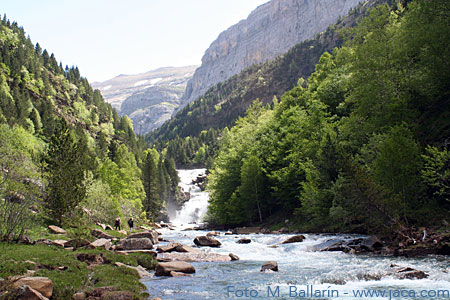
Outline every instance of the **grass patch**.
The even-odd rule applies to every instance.
[[[116,254],[112,252],[99,249],[90,250],[80,249],[76,251],[68,251],[58,247],[37,244],[35,245],[25,245],[0,242],[0,277],[5,279],[11,276],[24,274],[29,270],[34,270],[37,272],[32,276],[40,276],[47,277],[52,280],[54,291],[53,299],[64,300],[71,300],[74,293],[91,289],[96,287],[109,286],[114,286],[117,290],[133,292],[138,294],[142,292],[145,287],[139,280],[139,277],[136,271],[125,267],[117,267],[112,264],[115,262],[121,262],[128,265],[136,266],[140,264],[146,268],[155,266],[156,262],[149,254],[141,253],[136,253],[129,255]],[[105,258],[111,261],[111,264],[106,264],[94,266],[89,266],[84,262],[79,261],[74,257],[78,253],[103,254]]]

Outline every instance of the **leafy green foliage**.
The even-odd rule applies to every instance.
[[[426,153],[422,156],[424,160],[424,167],[422,171],[422,177],[424,181],[429,187],[432,191],[434,196],[436,196],[445,201],[450,201],[450,151],[447,149],[440,150],[436,147],[428,146],[426,149]]]
[[[42,195],[46,194],[52,216],[60,223],[65,213],[79,211],[83,207],[92,212],[90,216],[91,221],[110,221],[118,215],[138,218],[142,218],[142,202],[145,197],[141,176],[142,157],[146,146],[144,138],[135,136],[129,117],[120,117],[112,107],[106,103],[98,90],[93,90],[87,79],[81,76],[77,66],[65,67],[57,63],[55,55],[42,48],[39,44],[33,45],[30,39],[26,37],[25,32],[16,22],[10,22],[5,16],[0,23],[0,123],[7,124],[12,128],[23,128],[42,145],[36,152],[36,156],[45,156],[44,162],[49,181],[41,183]],[[41,167],[33,161],[33,167],[24,167],[22,177],[33,178],[33,173]],[[15,191],[10,184],[1,195]],[[29,139],[22,135],[23,142],[32,144]],[[16,161],[22,155],[23,149],[19,149]],[[44,153],[46,143],[49,151]],[[64,122],[66,129],[60,127]]]
[[[42,148],[42,144],[31,134],[19,126],[11,128],[6,124],[0,124],[0,227],[0,238],[8,240],[18,238],[27,229],[31,226],[32,216],[29,207],[39,205],[38,201],[43,183],[36,164],[36,156]]]
[[[448,1],[415,0],[410,2],[407,8],[399,4],[392,10],[386,4],[370,11],[367,17],[356,27],[346,31],[347,40],[344,46],[323,54],[309,80],[299,80],[297,86],[282,96],[280,101],[274,101],[273,107],[262,110],[253,105],[231,130],[225,129],[209,180],[208,187],[211,191],[210,220],[222,225],[247,225],[290,210],[296,222],[305,230],[392,231],[406,223],[424,224],[434,221],[416,216],[426,211],[427,216],[433,215],[432,211],[441,211],[434,218],[448,215],[448,165],[449,107],[448,71],[441,68],[450,58],[447,45],[450,41],[446,12],[450,9]],[[265,189],[261,197],[256,197],[257,186]],[[443,74],[434,73],[434,68],[439,69]],[[440,148],[431,145],[445,145]],[[257,220],[258,213],[263,216]]]

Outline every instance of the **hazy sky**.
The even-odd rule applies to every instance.
[[[219,34],[230,26],[247,17],[251,11],[269,0],[0,0],[0,12],[23,27],[34,43],[38,42],[42,47],[55,54],[58,61],[62,61],[63,65],[78,65],[82,75],[92,82],[105,80],[121,74],[135,74],[166,66],[179,66],[200,64],[203,53]]]

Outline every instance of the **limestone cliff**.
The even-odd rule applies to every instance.
[[[173,111],[179,106],[181,97],[188,81],[192,76],[197,66],[188,66],[186,67],[172,67],[162,68],[144,73],[133,75],[121,75],[101,83],[92,83],[93,87],[99,89],[106,101],[112,105],[117,110],[120,115],[128,115],[133,122],[134,130],[136,134],[145,134],[158,127],[172,116]]]
[[[182,100],[182,106],[194,100],[205,93],[208,88],[231,77],[247,67],[273,58],[288,51],[294,45],[304,40],[312,38],[318,33],[323,31],[331,24],[336,23],[340,16],[345,16],[351,8],[355,7],[361,0],[273,0],[258,7],[244,20],[222,32],[206,51],[202,59],[202,64],[195,72],[193,78],[189,81]]]

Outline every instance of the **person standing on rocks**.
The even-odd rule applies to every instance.
[[[130,228],[130,234],[132,231],[134,226],[134,222],[132,217],[130,217],[129,221],[128,219],[128,224]]]
[[[116,230],[120,230],[120,226],[121,220],[119,216],[115,219],[114,225],[115,229]]]

